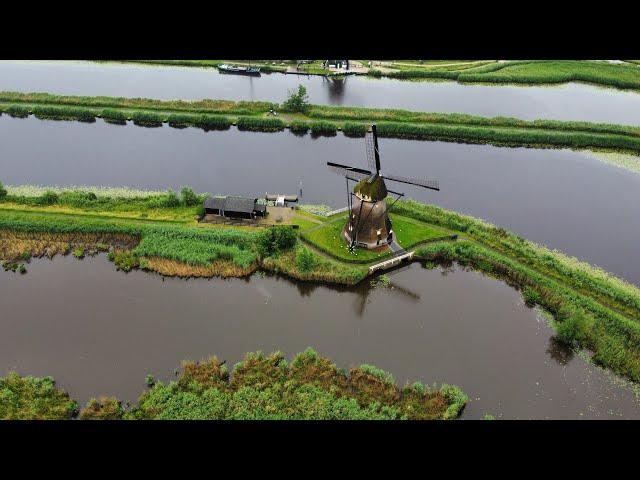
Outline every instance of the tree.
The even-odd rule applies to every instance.
[[[289,90],[289,95],[288,99],[284,102],[283,107],[284,110],[292,112],[299,112],[303,113],[307,111],[309,107],[308,97],[306,87],[301,84],[298,87],[297,92],[294,90]]]
[[[4,199],[4,197],[6,197],[8,192],[7,191],[4,187],[1,181],[0,183],[0,200]]]

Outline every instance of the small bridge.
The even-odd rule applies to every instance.
[[[385,270],[393,267],[401,263],[406,260],[411,260],[414,254],[414,251],[408,252],[402,252],[400,254],[392,257],[386,260],[370,266],[369,269],[369,274],[373,273],[377,270]]]

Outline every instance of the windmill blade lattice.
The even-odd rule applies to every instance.
[[[366,157],[367,163],[369,167],[372,171],[376,171],[375,149],[373,132],[369,129],[365,136]]]
[[[327,164],[330,170],[342,176],[347,176],[353,179],[362,180],[367,179],[371,176],[371,172],[366,170],[339,164],[328,162]]]
[[[430,189],[435,190],[440,190],[439,186],[439,182],[436,180],[421,179],[394,175],[384,175],[385,179],[407,184],[419,186]]]

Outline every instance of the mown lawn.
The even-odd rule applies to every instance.
[[[344,215],[338,220],[310,232],[302,232],[305,239],[324,251],[346,260],[367,260],[374,261],[389,254],[389,249],[385,248],[378,251],[374,251],[358,248],[355,254],[349,253],[347,243],[341,234],[346,219]],[[445,236],[448,233],[424,223],[395,214],[390,214],[393,229],[396,234],[398,243],[404,248],[410,248],[420,242],[426,240]]]
[[[434,238],[443,237],[446,233],[427,224],[414,220],[394,214],[390,214],[390,218],[392,222],[392,228],[396,235],[397,244],[406,249],[410,248],[420,242]]]

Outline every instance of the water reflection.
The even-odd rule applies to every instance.
[[[326,83],[328,93],[328,97],[331,103],[338,104],[342,104],[345,94],[345,88],[347,80],[346,78],[327,78],[323,77],[324,81],[323,83]]]
[[[246,279],[179,280],[136,271],[124,275],[101,255],[80,261],[70,257],[31,261],[26,276],[0,271],[0,310],[12,314],[0,316],[0,371],[14,369],[23,374],[52,375],[81,402],[95,395],[114,395],[133,402],[144,388],[144,378],[149,373],[165,381],[175,378],[175,370],[183,359],[199,360],[214,354],[234,365],[246,351],[283,351],[288,357],[311,346],[346,369],[367,362],[391,372],[401,385],[408,381],[447,382],[460,385],[472,399],[463,417],[477,419],[489,411],[507,418],[583,418],[605,418],[613,411],[627,418],[640,417],[633,393],[611,383],[607,375],[576,358],[561,365],[549,357],[569,358],[549,340],[553,336],[546,323],[538,321],[535,311],[524,306],[519,293],[499,281],[459,269],[442,276],[438,270],[426,270],[415,264],[388,274],[393,288],[368,288],[367,282],[350,289],[295,282],[271,275],[254,275]]]
[[[566,366],[574,357],[575,353],[573,349],[569,346],[561,342],[555,337],[550,337],[548,345],[546,352],[549,356],[551,358],[556,361],[559,365]]]

